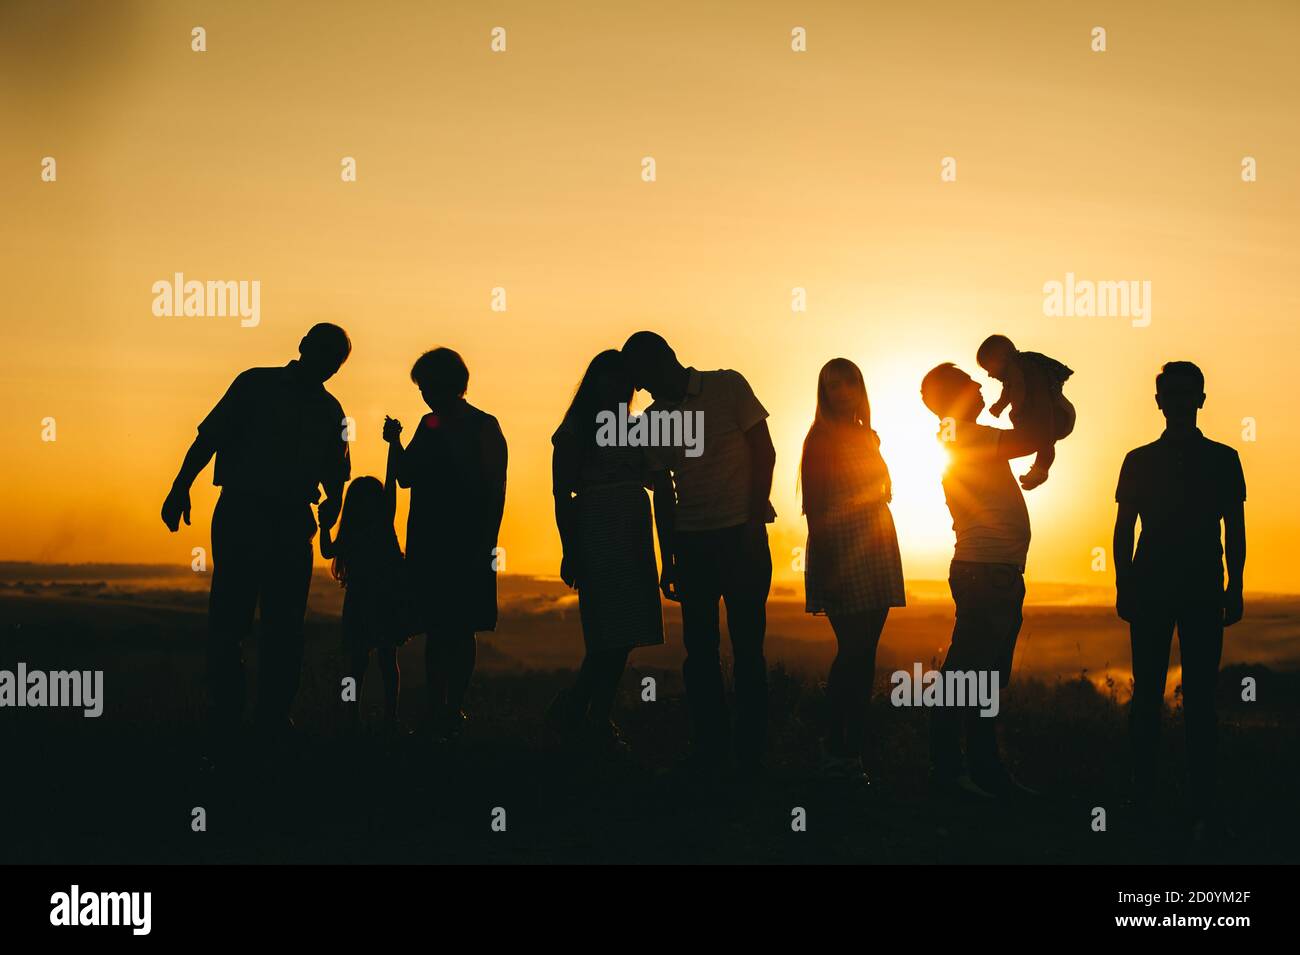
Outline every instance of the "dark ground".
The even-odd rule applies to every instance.
[[[926,790],[926,713],[889,706],[881,667],[873,714],[878,736],[875,781],[868,791],[819,780],[813,770],[823,696],[817,680],[770,658],[773,753],[769,778],[757,787],[727,784],[701,790],[663,772],[684,750],[688,724],[676,668],[636,669],[625,678],[616,716],[635,752],[625,764],[593,766],[557,749],[542,729],[542,714],[569,672],[519,668],[485,636],[466,738],[459,746],[349,732],[337,698],[342,663],[334,618],[309,616],[307,664],[296,708],[297,738],[289,749],[266,757],[250,742],[246,761],[201,771],[196,746],[202,696],[202,603],[117,602],[95,594],[55,598],[0,595],[0,668],[105,669],[107,705],[101,719],[84,719],[77,710],[0,710],[0,863],[211,862],[717,862],[1293,863],[1300,860],[1298,722],[1300,675],[1237,665],[1221,679],[1222,771],[1229,836],[1217,849],[1190,849],[1181,808],[1182,718],[1176,707],[1166,722],[1168,812],[1159,823],[1141,823],[1125,808],[1124,705],[1088,680],[1021,679],[1004,693],[1004,748],[1017,775],[1046,794],[1034,809],[951,806]],[[403,650],[404,710],[418,727],[423,710],[422,637]],[[1240,676],[1258,676],[1260,703],[1239,702]],[[659,679],[659,701],[644,704],[636,691],[645,674]],[[1094,832],[1090,826],[1095,805],[1107,809],[1108,832]],[[208,831],[191,832],[191,809],[206,808]],[[791,831],[793,808],[807,810],[807,832]],[[370,710],[380,703],[374,670],[364,696]],[[491,831],[493,808],[506,809],[507,832]]]

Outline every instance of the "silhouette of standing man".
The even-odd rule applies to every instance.
[[[720,657],[719,600],[725,601],[733,653],[737,716],[735,752],[742,774],[751,780],[761,773],[766,740],[767,672],[763,649],[772,566],[765,525],[776,518],[770,499],[775,452],[766,423],[767,413],[742,375],[732,370],[700,371],[682,366],[666,340],[646,330],[632,335],[621,349],[635,386],[649,391],[655,399],[646,414],[670,412],[696,416],[702,423],[702,444],[694,457],[680,447],[646,449],[654,464],[671,472],[676,496],[675,520],[660,528],[662,557],[661,590],[667,598],[681,601],[685,650],[684,679],[696,747],[690,767],[709,778],[723,768],[732,748],[731,727],[725,699]]]
[[[1246,548],[1244,518],[1245,480],[1236,450],[1205,438],[1195,423],[1205,400],[1203,372],[1193,363],[1181,361],[1166,363],[1156,379],[1156,402],[1168,423],[1159,440],[1129,452],[1123,463],[1116,493],[1118,511],[1113,540],[1118,615],[1130,624],[1134,689],[1129,716],[1134,782],[1140,803],[1150,806],[1157,770],[1160,719],[1174,628],[1179,635],[1191,800],[1198,838],[1215,810],[1217,718],[1214,696],[1225,628],[1243,617],[1242,587]],[[1134,555],[1134,524],[1141,518],[1141,535]],[[1226,545],[1227,583],[1224,587],[1224,541]]]
[[[313,561],[312,541],[317,528],[310,506],[320,501],[320,485],[327,495],[318,510],[321,523],[330,528],[338,517],[343,486],[351,472],[343,409],[322,385],[340,368],[352,346],[343,328],[324,323],[313,326],[299,343],[300,358],[282,367],[252,368],[240,374],[198,428],[198,433],[162,506],[162,519],[171,531],[190,521],[189,487],[215,453],[214,483],[222,489],[212,517],[212,578],[209,608],[208,684],[212,720],[220,742],[229,742],[242,717],[245,699],[242,646],[260,603],[259,666],[256,719],[260,731],[272,740],[291,728],[290,710],[299,684],[303,652],[303,626]]]

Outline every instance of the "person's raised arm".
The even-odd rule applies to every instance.
[[[1042,435],[1036,431],[1028,428],[1017,427],[1010,429],[999,429],[997,452],[999,458],[1009,460],[1035,453],[1042,447]]]
[[[1223,516],[1225,557],[1227,568],[1227,584],[1224,600],[1224,626],[1230,626],[1241,620],[1244,614],[1243,593],[1243,579],[1246,556],[1246,536],[1244,520],[1244,502],[1236,501],[1226,508]]]
[[[416,445],[424,428],[424,418],[417,425],[411,439],[403,450],[399,440],[396,462],[395,476],[398,486],[404,489],[411,488],[414,480],[417,457]]]
[[[396,513],[396,490],[402,452],[400,439],[403,426],[399,420],[386,416],[382,434],[384,440],[388,445],[384,491],[390,517]]]

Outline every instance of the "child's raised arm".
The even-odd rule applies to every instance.
[[[383,438],[389,445],[387,458],[385,484],[384,485],[385,497],[390,514],[395,514],[396,506],[396,487],[402,452],[400,438],[403,426],[400,421],[386,416],[383,429]]]

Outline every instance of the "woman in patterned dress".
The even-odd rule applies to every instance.
[[[560,572],[564,582],[578,591],[585,654],[575,686],[559,695],[548,713],[548,722],[564,736],[582,736],[599,749],[623,750],[625,745],[610,715],[630,649],[664,643],[662,613],[647,488],[657,488],[655,518],[661,523],[671,519],[666,472],[652,472],[645,447],[604,446],[597,439],[597,415],[625,413],[634,391],[618,350],[607,350],[593,358],[553,439],[553,488],[557,523],[564,551]]]
[[[805,561],[806,611],[828,616],[839,647],[826,683],[830,717],[822,758],[822,769],[828,776],[866,780],[863,758],[877,647],[890,607],[906,605],[897,536],[889,508],[891,485],[888,469],[879,451],[879,438],[871,427],[870,409],[862,373],[852,361],[839,357],[825,364],[818,377],[816,418],[804,442],[800,474],[808,533]]]

